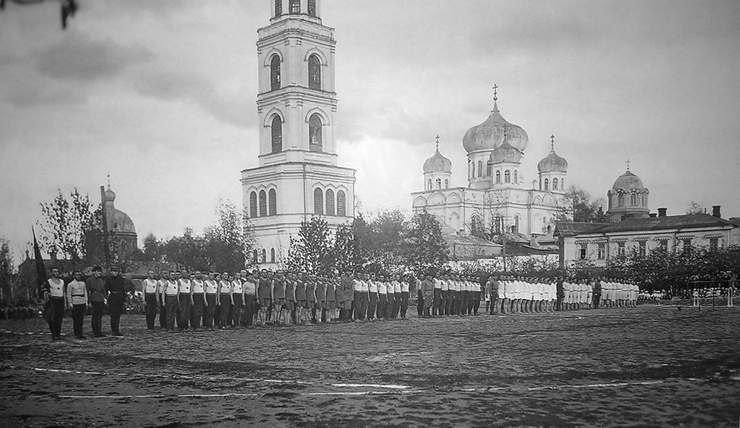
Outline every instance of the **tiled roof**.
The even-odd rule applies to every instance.
[[[609,224],[603,223],[574,222],[569,221],[560,221],[556,223],[554,235],[557,236],[572,236],[585,233],[592,233],[603,227],[609,226]]]
[[[556,234],[563,236],[572,236],[582,234],[631,232],[674,229],[684,229],[714,227],[735,227],[739,226],[737,222],[729,221],[706,214],[695,214],[691,215],[680,215],[659,217],[637,218],[629,218],[617,223],[610,224],[596,223],[562,222],[558,222],[556,228]]]

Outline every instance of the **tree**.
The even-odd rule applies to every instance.
[[[370,263],[371,253],[370,244],[372,240],[372,234],[373,232],[370,226],[366,221],[361,213],[352,221],[352,234],[354,242],[352,257],[353,257],[352,262],[353,266],[356,271],[361,271],[366,265]]]
[[[488,235],[485,226],[481,213],[476,211],[471,215],[470,232],[471,235],[480,238],[484,239],[488,239]]]
[[[704,209],[700,204],[695,201],[691,201],[688,206],[686,210],[686,214],[691,215],[700,214],[704,213]]]
[[[158,240],[154,234],[150,233],[144,238],[143,245],[144,249],[143,252],[145,261],[159,261],[163,254],[162,243]]]
[[[434,272],[441,268],[449,259],[449,253],[447,244],[442,235],[442,225],[436,217],[426,211],[414,215],[411,220],[408,230],[405,237],[405,259],[407,266],[413,270],[418,277],[424,276],[430,272]]]
[[[80,194],[77,188],[74,188],[67,199],[60,189],[57,195],[51,202],[41,202],[42,220],[39,224],[42,232],[41,237],[41,244],[46,252],[60,254],[69,259],[75,264],[85,257],[87,251],[85,241],[85,232],[97,229],[102,231],[102,208],[99,204],[96,208],[90,201],[89,196]]]
[[[314,217],[309,221],[302,221],[297,238],[291,237],[290,245],[287,262],[289,269],[298,272],[305,272],[317,275],[329,275],[334,264],[332,258],[333,255],[330,230],[327,222],[322,218]]]
[[[604,198],[593,199],[589,193],[583,189],[576,186],[570,186],[566,194],[566,198],[572,203],[573,215],[573,221],[580,222],[603,222],[606,220],[602,207],[604,203]],[[564,218],[559,218],[559,220],[564,220]]]
[[[219,200],[216,207],[216,223],[205,230],[205,235],[207,257],[210,261],[211,266],[218,271],[237,271],[242,269],[246,266],[247,256],[252,246],[251,231],[248,218],[245,212],[238,209],[230,200]]]
[[[335,238],[332,250],[332,259],[336,270],[341,273],[351,273],[357,270],[357,268],[354,263],[355,257],[355,239],[352,226],[347,224],[339,226],[335,234]]]
[[[163,244],[164,255],[167,261],[177,263],[191,269],[205,271],[210,270],[210,261],[206,254],[206,249],[207,241],[202,237],[194,236],[192,228],[186,228],[184,232],[183,236],[171,238]]]
[[[14,269],[13,266],[13,259],[9,248],[9,244],[6,239],[0,238],[0,290],[2,290],[3,296],[2,295],[4,301],[10,298],[12,287]]]

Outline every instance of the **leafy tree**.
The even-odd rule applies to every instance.
[[[696,214],[700,214],[704,213],[704,209],[700,204],[695,201],[691,201],[688,206],[686,210],[686,214],[692,215]]]
[[[40,237],[41,245],[46,252],[62,255],[76,263],[86,256],[87,250],[85,244],[85,232],[97,229],[102,230],[102,208],[91,203],[89,196],[80,194],[77,188],[72,191],[67,198],[59,189],[57,196],[51,201],[41,203],[42,220],[40,224],[42,233]]]
[[[144,238],[143,245],[144,249],[143,252],[145,261],[157,261],[161,258],[163,254],[162,243],[158,240],[154,234],[150,233]]]
[[[474,212],[471,216],[470,230],[470,234],[473,236],[484,239],[488,239],[489,237],[485,228],[484,222],[482,216],[479,212]]]
[[[572,203],[573,215],[573,221],[580,222],[604,222],[606,219],[602,207],[604,204],[604,198],[592,199],[591,195],[585,190],[576,186],[570,186],[566,194],[566,198]],[[563,218],[558,219],[563,220]]]
[[[206,254],[206,249],[207,241],[202,237],[194,236],[192,228],[186,228],[183,235],[184,236],[174,237],[164,243],[163,247],[165,256],[167,261],[177,263],[191,269],[205,271],[209,270],[209,260]]]
[[[352,263],[356,271],[362,270],[365,266],[369,264],[371,259],[371,245],[373,232],[371,227],[366,221],[361,213],[352,221],[352,235],[354,239],[353,252],[352,256],[353,258]]]
[[[334,263],[334,268],[341,273],[351,273],[357,270],[357,269],[354,263],[355,257],[355,239],[352,226],[347,224],[341,225],[336,230],[334,243],[332,249],[332,259]]]
[[[405,237],[405,257],[407,266],[411,268],[418,277],[437,270],[441,268],[449,259],[449,253],[447,244],[442,235],[442,225],[436,217],[426,211],[423,211],[414,215],[411,220],[410,225]]]
[[[330,229],[327,222],[322,218],[314,217],[309,221],[303,221],[299,230],[298,237],[296,238],[291,237],[290,247],[288,253],[287,262],[289,269],[298,272],[304,271],[311,274],[322,275],[329,275],[333,267],[333,255]]]
[[[236,205],[227,200],[219,200],[216,209],[216,224],[206,229],[205,234],[207,256],[212,267],[219,271],[238,271],[245,267],[248,254],[252,245],[251,232],[246,213],[242,210],[237,209]]]
[[[0,289],[3,290],[4,299],[8,299],[11,290],[14,270],[13,265],[13,259],[10,250],[8,240],[0,238]]]

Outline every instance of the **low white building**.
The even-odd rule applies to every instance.
[[[666,208],[659,208],[658,213],[650,214],[647,205],[647,190],[637,176],[628,171],[617,179],[613,187],[607,194],[610,199],[610,205],[607,214],[611,223],[558,222],[555,231],[559,246],[560,267],[570,266],[579,261],[589,261],[598,266],[606,266],[615,257],[636,252],[642,256],[660,247],[666,251],[682,251],[690,247],[714,250],[740,245],[740,230],[738,218],[727,220],[721,218],[720,206],[714,206],[712,214],[667,215]]]

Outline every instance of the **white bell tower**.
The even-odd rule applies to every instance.
[[[337,98],[335,90],[335,49],[334,28],[323,25],[320,15],[320,0],[270,0],[270,24],[257,30],[258,80],[257,109],[259,121],[258,167],[242,170],[243,203],[254,229],[255,249],[251,260],[270,268],[279,268],[287,253],[291,236],[297,236],[301,222],[315,216],[322,217],[333,227],[350,222],[354,216],[354,195],[355,169],[338,166],[335,136],[335,115],[337,108]]]

